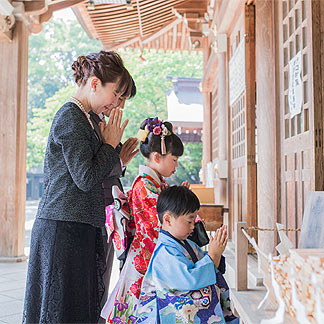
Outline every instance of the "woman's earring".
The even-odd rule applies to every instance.
[[[95,88],[93,86],[91,89],[91,94],[94,95],[95,93]]]

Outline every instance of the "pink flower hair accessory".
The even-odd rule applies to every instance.
[[[159,126],[155,126],[153,130],[153,134],[156,135],[160,135],[162,131],[161,127],[158,125]]]

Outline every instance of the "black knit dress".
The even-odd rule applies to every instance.
[[[102,231],[105,220],[105,205],[102,181],[110,173],[116,164],[120,164],[119,156],[120,150],[102,142],[91,126],[83,112],[73,103],[69,102],[62,106],[55,116],[49,135],[44,165],[44,190],[32,231],[31,243],[23,318],[23,323],[97,323],[100,316],[100,305],[104,290],[103,274],[106,270],[106,264]]]

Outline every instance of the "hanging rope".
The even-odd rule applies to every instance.
[[[266,228],[262,228],[255,226],[251,226],[249,227],[242,227],[241,229],[249,230],[264,231],[286,231],[299,232],[302,230],[300,229],[282,229]]]

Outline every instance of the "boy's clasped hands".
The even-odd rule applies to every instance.
[[[216,230],[216,233],[214,237],[210,235],[210,240],[208,250],[208,254],[214,263],[216,267],[217,268],[218,268],[221,258],[221,256],[226,247],[228,238],[227,227],[228,226],[224,225],[222,226]]]

